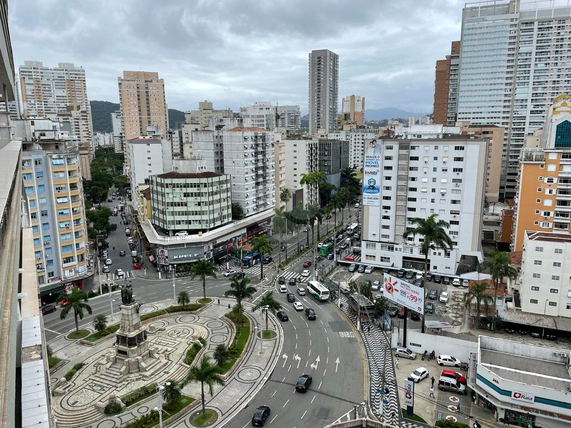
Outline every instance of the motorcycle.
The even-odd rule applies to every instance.
[[[423,361],[427,358],[429,357],[428,351],[426,350],[425,350],[421,357],[422,362]]]

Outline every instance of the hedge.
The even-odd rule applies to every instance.
[[[133,404],[146,398],[156,393],[157,383],[151,383],[153,384],[146,385],[135,390],[121,398],[126,407],[128,407]]]
[[[74,365],[72,369],[65,374],[65,376],[64,376],[67,381],[70,381],[73,377],[84,365],[83,363],[79,363],[75,365]]]

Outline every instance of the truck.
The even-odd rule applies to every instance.
[[[130,236],[131,233],[130,228],[125,228],[125,232],[126,236]]]

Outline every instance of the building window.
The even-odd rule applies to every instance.
[[[554,250],[555,254],[561,254],[563,253],[563,249],[557,248]]]
[[[552,289],[554,288],[550,289],[550,293],[554,294],[558,294],[559,290],[557,289]]]
[[[540,187],[538,187],[537,190],[537,192],[542,192],[542,188]]]
[[[530,303],[533,304],[537,304],[538,302],[538,300],[536,299],[530,299]]]
[[[539,287],[537,286],[531,286],[531,291],[539,291]]]
[[[552,280],[557,281],[561,280],[560,279],[560,276],[556,275],[552,275]]]
[[[542,261],[540,260],[534,260],[534,265],[542,265]]]
[[[538,252],[543,252],[543,247],[535,247],[535,251]]]
[[[533,278],[540,278],[541,275],[538,273],[533,273]]]
[[[374,261],[376,260],[376,256],[374,255],[366,254],[365,257],[366,260],[369,261]]]
[[[376,250],[376,243],[368,242],[366,242],[365,247],[368,250]]]
[[[536,199],[536,203],[541,203],[541,199]]]
[[[561,262],[553,262],[553,267],[561,267]]]
[[[557,302],[549,301],[549,306],[555,307],[557,306]]]

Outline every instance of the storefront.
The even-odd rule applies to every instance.
[[[535,427],[535,416],[528,414],[506,409],[504,415],[504,422],[510,425],[519,426],[527,428]]]

